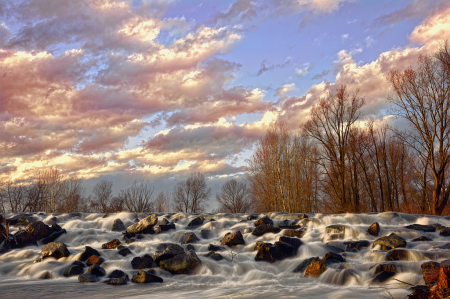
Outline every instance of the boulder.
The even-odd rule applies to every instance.
[[[168,247],[172,245],[177,245],[174,243],[159,243],[156,248],[157,251],[162,251],[166,249]]]
[[[322,259],[332,263],[342,263],[347,261],[340,255],[336,253],[332,252],[328,252],[327,255],[326,253]]]
[[[116,278],[112,278],[105,281],[105,283],[109,284],[110,285],[123,285],[127,284],[128,279],[129,280],[126,276],[121,276],[123,277]]]
[[[393,263],[382,263],[377,265],[374,270],[374,274],[377,274],[383,271],[392,272],[398,272],[397,266]]]
[[[214,260],[219,261],[223,259],[222,255],[220,255],[220,254],[213,251],[208,252],[206,255],[203,256],[211,258]]]
[[[137,235],[133,233],[124,232],[122,236],[124,237],[122,238],[126,241],[127,240],[129,240],[135,237]]]
[[[136,283],[150,283],[155,282],[162,283],[163,281],[163,279],[162,278],[149,273],[148,272],[140,269],[136,275],[132,277],[132,281]]]
[[[125,248],[123,248],[119,250],[118,253],[120,255],[125,257],[126,256],[131,254],[133,253],[129,250],[131,249]]]
[[[10,243],[13,248],[20,248],[29,245],[36,245],[38,244],[34,241],[29,239],[29,236],[26,231],[22,230],[20,230],[15,233],[14,232],[13,238],[14,242]]]
[[[386,236],[378,239],[373,242],[372,248],[376,246],[376,245],[380,245],[382,250],[390,250],[396,248],[402,247],[406,247],[407,243],[402,237],[395,235],[389,235],[391,236]]]
[[[92,273],[88,272],[87,272],[83,274],[78,276],[79,283],[80,282],[86,283],[91,283],[98,282],[100,280],[97,276]]]
[[[237,230],[231,233],[227,233],[221,240],[221,245],[227,246],[232,247],[230,246],[245,245],[245,241],[244,240],[241,232]]]
[[[327,268],[324,262],[320,260],[312,260],[305,272],[304,276],[307,277],[305,276],[319,277]]]
[[[53,233],[53,229],[49,226],[48,226],[41,221],[36,221],[27,225],[26,229],[24,230],[27,232],[29,240],[36,242],[36,241],[40,240],[49,236]]]
[[[133,269],[143,269],[157,267],[153,259],[150,255],[146,254],[140,257],[136,257],[132,259],[131,264]]]
[[[95,264],[100,265],[105,261],[102,257],[98,257],[97,255],[94,255],[90,256],[86,262],[86,263],[88,266],[93,265]]]
[[[282,260],[287,258],[292,257],[295,255],[295,251],[293,246],[292,245],[282,241],[279,241],[274,244],[276,251],[276,259],[278,260]]]
[[[416,224],[412,224],[412,225],[405,226],[406,229],[416,230],[426,232],[434,232],[436,231],[436,227],[431,226],[427,225]]]
[[[300,220],[304,219],[309,218],[304,212],[299,218]]]
[[[65,229],[60,229],[55,231],[50,235],[47,237],[42,239],[41,242],[43,244],[47,244],[51,242],[53,242],[59,237],[62,235],[67,233]]]
[[[325,232],[328,234],[344,234],[345,232],[346,226],[342,225],[329,225],[331,226],[327,226]]]
[[[127,229],[121,219],[117,218],[119,219],[115,219],[113,223],[112,230],[112,231],[123,232],[121,231],[126,231]]]
[[[186,247],[188,251],[190,250],[195,251],[195,247],[191,244],[188,244]]]
[[[174,230],[176,229],[175,224],[171,223],[173,224],[163,224],[159,225],[157,229],[156,230],[156,231],[162,233],[160,232],[165,232],[170,230]]]
[[[165,249],[165,250],[170,251],[172,251],[175,255],[183,253],[185,253],[184,249],[179,245],[175,244],[170,244],[172,245],[168,245]]]
[[[100,253],[96,250],[92,248],[89,246],[85,246],[85,250],[80,256],[78,259],[80,261],[85,261],[91,257],[93,255],[100,256]]]
[[[446,260],[440,263],[440,267],[438,279],[436,286],[436,293],[438,296],[438,298],[447,298],[449,297],[450,285],[450,260]]]
[[[83,267],[82,267],[78,265],[70,265],[65,267],[64,267],[61,272],[61,275],[65,277],[68,277],[80,275],[84,272]]]
[[[155,251],[153,257],[154,262],[158,265],[160,265],[161,261],[167,260],[172,258],[175,257],[176,254],[173,252],[169,250],[165,250],[163,251]]]
[[[425,236],[423,236],[416,238],[412,239],[413,242],[423,242],[434,241],[430,238]]]
[[[34,217],[25,215],[17,215],[13,216],[8,219],[9,225],[14,226],[18,225],[23,226],[25,226],[32,222],[36,220]]]
[[[83,262],[79,261],[75,261],[70,265],[77,265],[82,267],[83,269],[85,266],[85,264]]]
[[[277,259],[277,255],[276,248],[273,244],[269,243],[258,242],[255,248],[257,247],[257,253],[255,257],[255,261],[263,261],[271,263],[274,263]]]
[[[53,257],[57,259],[64,257],[68,257],[70,254],[69,250],[67,249],[66,245],[60,242],[51,242],[43,247],[41,251],[42,253],[42,258],[51,257]]]
[[[397,273],[390,271],[380,271],[370,282],[370,284],[378,284],[382,283],[386,281]]]
[[[292,238],[284,236],[281,236],[279,239],[279,241],[284,242],[293,246],[294,252],[295,255],[297,253],[299,248],[303,243],[300,239],[296,238]]]
[[[409,255],[407,250],[398,249],[395,249],[391,250],[387,253],[386,258],[387,261],[392,261],[407,260]]]
[[[370,246],[370,242],[366,240],[361,240],[363,241],[350,241],[342,243],[346,246],[345,252],[346,251],[358,251],[364,248],[366,248]]]
[[[247,215],[247,220],[256,220],[258,216],[259,215],[249,215],[248,217]]]
[[[107,243],[103,244],[102,245],[102,249],[114,249],[122,243],[117,239],[115,239]]]
[[[182,254],[177,255],[171,259],[165,260],[160,262],[160,267],[174,274],[188,274],[193,273],[201,264],[201,262],[194,251],[189,251]]]
[[[441,236],[450,236],[450,228],[445,228],[441,230],[440,233]]]
[[[209,239],[213,237],[213,231],[209,229],[203,229],[200,231],[200,235],[202,239]]]
[[[374,236],[378,236],[379,234],[380,229],[380,225],[377,222],[373,223],[370,227],[369,225],[368,232],[369,234]]]
[[[320,260],[320,258],[318,257],[313,257],[306,259],[301,262],[293,271],[295,273],[303,273],[309,266],[311,262],[316,260]]]
[[[209,244],[208,247],[208,251],[225,251],[226,249],[226,248],[222,246],[212,245],[214,244]]]
[[[39,279],[44,279],[42,280],[51,279],[53,278],[53,275],[48,271],[46,271],[42,273],[39,277]]]
[[[109,274],[108,274],[107,278],[114,279],[125,277],[125,280],[128,281],[129,281],[128,275],[126,275],[123,271],[119,270],[114,270]]]
[[[267,233],[273,233],[275,234],[280,232],[281,230],[278,228],[271,226],[273,225],[267,224],[260,224],[252,231],[252,235],[259,236],[261,236]]]
[[[291,237],[302,238],[306,232],[306,231],[301,230],[287,229],[282,231],[283,235]]]
[[[189,222],[188,227],[194,227],[198,226],[203,225],[204,219],[203,217],[197,217],[195,218]]]
[[[172,240],[174,240],[176,242],[184,244],[190,243],[194,243],[200,241],[200,239],[196,236],[194,232],[178,232],[173,235]]]
[[[440,264],[439,263],[430,261],[425,263],[421,265],[421,267],[423,271],[423,278],[425,282],[425,284],[432,284],[437,282],[438,280],[440,268]]]
[[[165,218],[164,217],[161,221],[161,224],[165,225],[170,224],[170,221]]]
[[[94,264],[89,267],[87,271],[89,273],[91,273],[97,276],[101,277],[106,275],[106,272],[103,267],[99,266],[98,264]]]
[[[256,227],[264,224],[273,226],[273,222],[270,218],[266,217],[262,217],[264,218],[261,218],[254,223],[254,224]]]
[[[129,233],[142,234],[154,234],[154,232],[153,227],[157,224],[158,220],[158,217],[154,214],[151,215],[132,225],[127,228],[127,232]]]

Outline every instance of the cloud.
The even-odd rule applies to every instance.
[[[295,84],[293,83],[291,84],[287,84],[280,87],[276,89],[276,94],[275,92],[274,96],[278,96],[283,95],[290,93],[295,90]]]
[[[267,65],[267,60],[264,60],[261,62],[261,66],[257,73],[257,77],[268,71],[270,71],[276,69],[280,69],[285,67],[290,63],[291,59],[291,57],[287,57],[284,63],[275,65]]]
[[[320,79],[328,75],[331,71],[332,70],[324,70],[324,71],[320,73],[313,76],[312,78],[313,80]]]
[[[312,68],[313,67],[312,64],[308,63],[306,63],[302,65],[304,66],[296,69],[296,73],[298,77],[303,77],[309,73],[309,72]]]

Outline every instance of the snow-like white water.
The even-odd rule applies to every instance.
[[[308,214],[310,220],[303,221],[307,233],[301,238],[303,243],[295,257],[272,263],[255,261],[254,243],[261,241],[275,243],[284,232],[276,234],[270,233],[257,237],[250,233],[254,228],[254,221],[247,221],[247,214],[201,214],[206,219],[203,225],[193,228],[187,226],[190,221],[200,215],[182,214],[157,214],[159,219],[165,218],[175,223],[176,229],[159,234],[147,235],[131,244],[124,244],[134,254],[123,257],[115,249],[102,250],[101,245],[116,238],[123,242],[122,233],[110,231],[114,220],[120,218],[127,227],[148,214],[123,213],[115,214],[83,214],[77,216],[66,214],[33,214],[35,218],[49,224],[55,221],[68,232],[56,240],[67,244],[71,256],[57,260],[49,258],[39,263],[33,263],[41,254],[42,244],[12,250],[0,255],[0,298],[82,298],[86,297],[105,298],[117,297],[126,298],[147,298],[150,293],[152,298],[246,298],[403,298],[409,293],[408,286],[392,279],[380,285],[371,285],[370,280],[374,277],[373,270],[376,265],[386,261],[386,252],[370,246],[355,252],[341,252],[347,262],[335,267],[330,267],[318,278],[304,277],[302,273],[292,272],[304,259],[317,256],[321,258],[330,250],[330,245],[343,249],[345,241],[367,240],[372,243],[377,238],[395,233],[407,240],[408,261],[394,261],[400,271],[393,278],[415,285],[423,284],[421,264],[430,260],[439,262],[450,258],[450,250],[437,247],[450,242],[450,237],[441,237],[438,230],[432,233],[406,229],[406,224],[439,224],[450,227],[450,218],[396,213],[372,214],[338,214],[334,215]],[[65,278],[60,274],[62,268],[77,260],[85,246],[90,246],[100,251],[106,261],[101,265],[108,273],[119,268],[131,277],[136,271],[130,266],[133,257],[154,253],[159,243],[176,243],[175,232],[193,231],[201,240],[192,244],[202,264],[195,275],[173,275],[159,268],[155,269],[157,275],[164,279],[164,283],[138,284],[132,283],[122,286],[112,286],[101,283],[79,283],[77,277]],[[231,251],[220,252],[224,258],[220,262],[204,256],[208,251],[208,244],[220,245],[220,241],[225,234],[239,229],[243,234],[246,245],[237,246]],[[283,221],[294,222],[300,214],[268,213],[275,225],[286,225]],[[326,227],[335,224],[342,224],[346,226],[345,234],[338,239],[326,233]],[[381,228],[379,236],[375,237],[367,233],[367,229],[373,222],[378,222]],[[54,278],[50,280],[38,280],[39,276],[46,271],[51,272]],[[426,236],[434,240],[429,242],[411,242],[412,238]],[[210,239],[201,239],[201,229],[211,229]],[[19,229],[11,226],[11,233]],[[182,245],[187,251],[187,244]],[[217,220],[210,223],[209,219]]]

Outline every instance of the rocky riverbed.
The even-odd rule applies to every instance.
[[[450,218],[396,213],[360,214],[338,214],[334,215],[273,213],[261,214],[148,214],[124,213],[114,214],[88,214],[84,213],[54,214],[39,213],[2,215],[9,223],[9,237],[3,224],[0,228],[0,289],[5,298],[41,297],[80,298],[89,297],[108,298],[113,295],[128,298],[139,298],[151,292],[153,298],[172,296],[182,298],[403,298],[412,293],[429,297],[440,288],[444,291],[444,275],[447,268],[445,260],[450,258]],[[425,289],[410,286],[427,285]]]

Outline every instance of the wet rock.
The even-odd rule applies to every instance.
[[[377,274],[383,271],[392,272],[398,272],[397,266],[395,264],[391,263],[382,263],[377,265],[374,270],[374,274]]]
[[[41,221],[36,221],[27,225],[26,229],[24,230],[27,232],[29,240],[36,242],[37,241],[47,237],[53,233],[53,229],[49,226],[48,226]]]
[[[189,251],[186,253],[180,254],[170,259],[166,260],[160,262],[160,267],[174,274],[188,274],[193,273],[201,264],[201,262],[194,251]]]
[[[123,277],[109,279],[106,281],[105,282],[106,284],[113,285],[126,285],[128,280],[128,278],[124,276],[121,276]]]
[[[135,237],[137,235],[133,233],[124,232],[123,235],[122,234],[124,240],[129,240]]]
[[[173,243],[159,243],[156,248],[157,251],[162,251],[166,249],[168,247],[172,245],[177,245]]]
[[[186,250],[190,250],[195,251],[195,247],[193,245],[189,244],[188,244],[186,248],[188,249]]]
[[[25,226],[32,222],[38,220],[31,216],[21,215],[16,215],[9,218],[8,221],[11,226],[17,226],[15,225]]]
[[[128,239],[124,242],[127,244],[130,244],[136,241],[133,239]]]
[[[151,215],[132,225],[127,228],[127,232],[129,233],[142,234],[154,234],[154,230],[153,227],[157,224],[158,220],[158,217],[154,214]]]
[[[127,248],[123,248],[119,250],[118,253],[120,255],[126,257],[124,256],[130,255],[133,253],[130,251],[131,250]]]
[[[222,246],[212,245],[214,244],[209,244],[208,247],[208,251],[225,251],[226,249],[226,248]]]
[[[287,229],[282,232],[283,234],[283,235],[291,237],[302,238],[306,232],[307,231],[299,230]]]
[[[379,235],[380,227],[378,223],[377,222],[373,223],[368,229],[368,232],[370,235],[377,236]]]
[[[386,258],[387,261],[392,261],[407,260],[409,255],[407,250],[398,249],[395,249],[391,250],[387,253]]]
[[[57,223],[53,223],[51,226],[51,227],[53,230],[54,231],[59,231],[63,230]]]
[[[279,239],[279,241],[284,242],[293,246],[294,252],[295,255],[297,253],[299,248],[303,243],[300,239],[296,238],[292,238],[284,236],[281,236]]]
[[[86,262],[86,263],[88,266],[93,265],[95,264],[100,265],[105,261],[102,257],[98,257],[97,255],[94,255],[90,256]]]
[[[173,252],[175,255],[183,253],[185,253],[184,249],[179,245],[175,244],[170,244],[172,245],[167,246],[165,250]]]
[[[158,265],[160,265],[160,262],[166,260],[173,258],[176,254],[173,252],[169,250],[166,250],[162,251],[155,251],[153,257],[154,262]]]
[[[342,243],[346,246],[345,252],[346,251],[358,251],[364,248],[366,248],[370,246],[370,242],[366,240],[361,240],[363,241],[351,241]]]
[[[376,246],[376,245],[380,245],[382,250],[388,250],[401,247],[406,247],[407,243],[402,237],[395,235],[389,235],[391,236],[386,236],[378,239],[373,243],[372,248]]]
[[[209,239],[213,237],[213,233],[212,230],[208,229],[202,229],[200,233],[201,238],[204,239]]]
[[[266,217],[262,217],[264,218],[261,218],[254,223],[255,226],[257,227],[261,225],[268,225],[273,226],[273,222],[270,218]]]
[[[166,232],[170,230],[174,230],[176,229],[175,224],[161,224],[156,230],[156,231],[161,233],[162,232]]]
[[[301,262],[293,271],[295,273],[303,273],[309,266],[311,262],[316,260],[320,260],[320,258],[318,257],[313,257],[306,259]]]
[[[436,283],[438,280],[440,268],[440,264],[436,262],[427,262],[421,265],[421,267],[423,271],[423,278],[425,282],[425,284],[429,284]]]
[[[382,283],[386,281],[396,274],[395,272],[387,271],[381,271],[369,282],[372,284],[378,284]]]
[[[106,272],[103,267],[100,266],[96,264],[93,265],[92,265],[88,268],[87,272],[91,273],[97,276],[101,277],[106,275]]]
[[[44,279],[42,280],[51,279],[53,278],[53,275],[48,271],[46,271],[42,273],[39,277],[39,279]]]
[[[117,218],[119,219],[115,219],[113,223],[112,230],[113,231],[117,231],[119,232],[126,231],[127,228],[125,226],[121,219]]]
[[[29,236],[26,231],[22,230],[20,230],[13,234],[13,242],[10,243],[12,248],[19,248],[30,245],[37,245],[36,242],[29,239]]]
[[[426,232],[435,232],[436,230],[436,228],[432,226],[427,225],[413,224],[411,225],[405,226],[406,229],[416,230]]]
[[[245,245],[245,241],[244,240],[241,232],[237,230],[231,233],[227,233],[221,240],[221,245],[228,246],[234,246],[241,245]]]
[[[66,230],[64,229],[60,229],[55,231],[50,235],[47,237],[42,239],[41,242],[43,244],[47,244],[51,242],[53,242],[59,237],[64,234],[66,234]]]
[[[295,255],[294,247],[286,242],[279,241],[274,244],[276,251],[276,259],[278,260],[282,260],[291,257]]]
[[[108,274],[107,278],[114,279],[118,278],[125,277],[126,281],[128,281],[129,280],[128,275],[126,275],[123,271],[119,270],[115,269],[117,270],[113,270],[110,274]]]
[[[165,218],[164,217],[161,221],[161,223],[165,225],[170,224],[170,221]]]
[[[132,277],[132,281],[136,283],[150,283],[155,282],[162,283],[163,281],[163,279],[162,278],[152,274],[148,272],[143,270],[139,270],[139,271],[136,275]]]
[[[205,255],[203,256],[211,258],[214,260],[219,261],[223,259],[222,255],[220,255],[220,254],[213,251],[211,251]]]
[[[147,254],[144,255],[140,257],[136,257],[132,259],[131,264],[133,269],[145,269],[150,268],[157,267],[157,264],[156,264],[151,256]]]
[[[97,276],[92,273],[88,272],[86,272],[78,277],[79,282],[86,283],[94,283],[99,281],[100,280]]]
[[[436,296],[437,294],[439,298],[448,298],[450,289],[450,260],[446,260],[440,263],[440,267],[438,279],[436,287]]]
[[[304,276],[307,277],[305,276],[319,277],[327,268],[327,267],[323,261],[319,260],[312,260],[305,272]]]
[[[194,227],[198,226],[203,225],[204,219],[203,217],[197,217],[195,218],[189,222],[188,227]]]
[[[445,228],[441,230],[440,233],[441,236],[450,236],[450,228]]]
[[[258,216],[259,215],[249,215],[248,217],[247,215],[247,220],[256,220]]]
[[[65,277],[67,277],[76,276],[81,274],[84,272],[83,267],[82,267],[78,265],[71,265],[64,267],[61,272],[61,275]]]
[[[139,241],[139,239],[144,239],[145,238],[144,235],[140,234],[137,234],[136,237]]]
[[[182,244],[192,243],[200,241],[200,239],[192,232],[176,232],[172,238],[175,242],[184,243]]]
[[[255,257],[255,261],[263,261],[271,263],[273,263],[277,260],[276,257],[277,256],[276,249],[274,245],[270,243],[265,243],[261,242],[260,244],[259,241],[255,247],[259,248]]]
[[[419,237],[411,240],[414,242],[425,242],[432,241],[432,239],[425,236],[420,236],[422,237]]]
[[[304,212],[299,218],[300,220],[304,219],[309,218]]]
[[[71,212],[73,213],[69,213],[69,217],[72,218],[80,218],[82,217],[82,213],[76,212]]]
[[[103,244],[102,245],[102,249],[114,249],[122,243],[117,239],[115,239],[107,243]]]
[[[73,266],[77,265],[80,266],[84,268],[85,266],[85,264],[83,262],[79,261],[75,261],[70,265],[75,265]]]
[[[80,256],[78,259],[80,261],[85,261],[91,257],[93,255],[100,256],[100,253],[96,250],[92,248],[89,246],[85,246],[85,250]]]
[[[347,261],[340,255],[336,253],[332,252],[328,252],[327,255],[326,253],[322,259],[323,260],[325,260],[329,262],[336,263],[342,263]]]
[[[51,257],[53,257],[57,259],[64,257],[68,257],[70,254],[69,250],[67,249],[66,245],[60,242],[51,242],[43,247],[41,251],[42,253],[42,258]]]
[[[328,234],[344,234],[345,232],[346,226],[342,225],[329,225],[331,226],[327,226],[325,232]]]
[[[267,233],[279,233],[281,230],[278,228],[271,226],[273,225],[267,224],[260,224],[252,231],[252,235],[259,236],[261,236]]]

